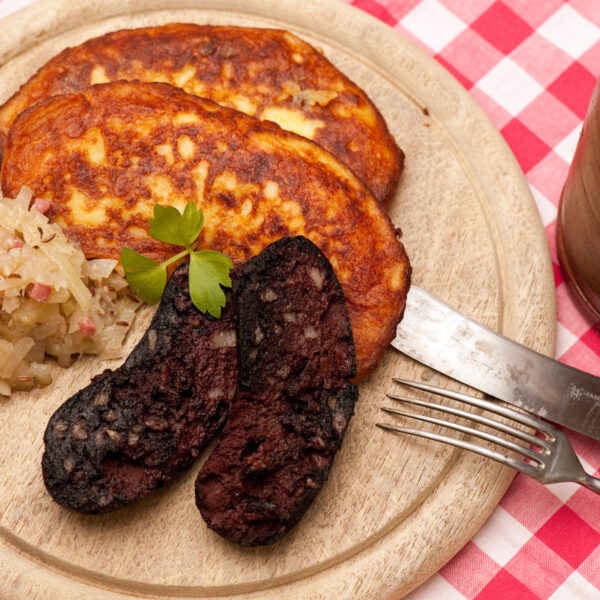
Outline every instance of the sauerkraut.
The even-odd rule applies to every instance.
[[[57,225],[49,222],[43,213],[48,204],[41,199],[32,200],[32,192],[24,187],[15,199],[0,199],[0,395],[10,395],[12,391],[48,385],[52,378],[51,356],[61,367],[68,367],[80,354],[94,354],[106,358],[120,358],[124,339],[132,324],[140,301],[131,295],[118,261],[105,259],[86,260],[82,251],[69,241]]]

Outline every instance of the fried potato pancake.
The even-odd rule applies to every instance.
[[[190,199],[204,211],[205,225],[200,236],[200,247],[224,252],[237,261],[249,259],[278,238],[300,234],[312,240],[327,255],[343,288],[354,334],[359,376],[372,369],[393,336],[403,312],[409,284],[410,265],[392,223],[364,184],[344,165],[317,144],[278,127],[165,84],[117,82],[94,86],[85,92],[52,97],[23,112],[10,129],[2,169],[2,191],[12,197],[25,185],[52,204],[46,214],[79,244],[87,257],[118,258],[123,245],[161,261],[178,250],[149,237],[148,224],[155,203],[183,208]]]
[[[313,47],[287,31],[227,26],[203,26],[191,24],[170,24],[164,26],[120,31],[104,35],[63,51],[41,68],[0,110],[0,145],[4,140],[10,125],[21,111],[47,96],[81,91],[94,84],[120,80],[134,80],[169,83],[193,94],[209,98],[220,104],[259,118],[276,122],[283,128],[316,141],[350,167],[384,205],[393,197],[403,165],[403,156],[389,132],[381,114],[361,89],[347,78]]]

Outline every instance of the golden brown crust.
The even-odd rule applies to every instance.
[[[317,144],[269,124],[164,84],[118,82],[94,86],[86,92],[50,98],[22,113],[11,127],[2,168],[2,191],[12,197],[26,184],[37,194],[52,202],[48,213],[82,248],[87,257],[118,257],[123,244],[161,261],[174,250],[148,236],[147,227],[155,202],[168,203],[182,209],[191,198],[203,209],[206,223],[200,237],[202,247],[223,251],[236,260],[246,260],[280,237],[304,234],[328,256],[343,287],[356,344],[358,376],[372,369],[391,340],[404,308],[410,274],[409,262],[391,223],[370,192],[350,170]]]
[[[12,122],[20,112],[42,99],[53,95],[81,91],[93,84],[119,80],[161,81],[180,87],[190,93],[209,98],[221,104],[260,118],[276,121],[283,127],[316,141],[350,167],[385,206],[393,197],[403,165],[403,156],[389,132],[382,116],[363,91],[340,72],[314,48],[290,33],[280,30],[186,24],[170,24],[165,26],[119,31],[89,40],[77,47],[68,48],[46,63],[0,110],[0,152]]]

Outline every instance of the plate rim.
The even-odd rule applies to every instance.
[[[243,2],[239,0],[178,0],[176,7],[167,0],[95,0],[82,6],[69,0],[39,0],[0,20],[4,29],[0,41],[0,65],[33,46],[42,38],[66,31],[64,14],[77,14],[83,18],[105,19],[136,12],[144,5],[150,8],[142,10],[186,9],[209,10],[238,13],[242,10],[264,19],[273,14],[299,29],[303,27],[320,36],[324,21],[316,15],[333,12],[339,20],[351,22],[355,25],[337,33],[341,45],[351,35],[362,35],[366,55],[372,63],[382,65],[382,71],[391,73],[408,87],[407,82],[423,76],[418,66],[425,65],[435,81],[448,93],[450,108],[456,103],[471,115],[477,126],[461,150],[473,146],[468,166],[474,167],[477,148],[489,139],[496,150],[499,169],[510,173],[515,195],[522,199],[520,207],[528,220],[541,219],[526,180],[508,145],[486,114],[453,76],[415,44],[377,19],[339,0],[311,0],[305,2],[304,13],[298,14],[297,3],[274,0]],[[363,569],[392,556],[405,520],[416,519],[439,492],[437,488],[396,528],[343,561],[297,580],[248,592],[244,598],[262,598],[273,589],[279,598],[297,597],[300,589],[325,590],[323,598],[340,597],[337,570],[351,562],[354,582],[343,582],[346,589],[352,584],[357,588],[355,597],[398,598],[416,587],[446,563],[475,533],[488,517],[515,476],[510,469],[495,466],[487,468],[495,478],[494,495],[498,501],[485,503],[485,510],[473,518],[467,536],[461,536],[462,544],[452,543],[432,561],[421,565],[409,584],[395,573],[390,560],[379,589],[359,590]],[[546,294],[551,299],[545,310],[551,318],[550,329],[541,336],[531,336],[520,319],[514,327],[506,326],[514,320],[508,317],[518,310],[524,298],[503,280],[498,328],[505,334],[545,354],[553,355],[556,327],[554,282],[545,233],[540,221],[533,242],[541,251],[531,266],[539,280],[539,294]],[[19,548],[0,536],[0,546],[14,547],[14,566],[37,562],[37,567],[29,566],[25,571],[32,575],[31,586],[40,573],[39,568],[46,568],[47,583],[64,593],[65,572],[47,565],[41,555],[38,561],[30,561]],[[429,109],[430,115],[453,141],[467,134],[455,129],[448,107],[433,101],[424,93],[412,101]],[[504,249],[503,241],[516,245],[521,231],[511,223],[509,215],[494,234],[497,248]],[[475,173],[478,177],[474,184],[486,198],[498,181],[495,177],[487,178],[488,164]],[[480,464],[476,457],[462,455],[453,465],[443,483],[459,480],[465,463]],[[92,579],[99,587],[89,587],[87,578],[78,582],[87,592],[100,589],[103,599],[110,588],[103,585],[120,581],[115,578],[95,575]],[[192,597],[199,590],[162,585],[163,592]],[[400,48],[407,64],[415,69],[398,75],[398,65],[393,62]],[[155,594],[147,586],[128,582],[126,593]],[[216,596],[203,594],[202,598],[223,597],[230,592],[224,590]],[[302,17],[300,26],[291,20],[293,10],[295,18]],[[13,589],[0,589],[12,598]],[[111,593],[110,597],[123,598],[130,596]],[[440,116],[450,117],[442,126]],[[497,261],[506,261],[508,257],[498,256]],[[322,34],[331,40],[329,31]],[[24,37],[25,23],[29,32]],[[74,598],[78,592],[73,586]]]

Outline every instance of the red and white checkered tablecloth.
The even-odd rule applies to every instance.
[[[591,327],[572,302],[558,264],[555,245],[555,228],[558,201],[596,79],[600,74],[600,0],[343,0],[383,21],[424,48],[460,81],[487,113],[508,142],[528,180],[547,233],[556,282],[558,322],[556,358],[600,376],[600,334]],[[405,597],[409,600],[600,600],[600,497],[574,484],[541,485],[519,474],[485,525],[454,558],[422,586]],[[600,475],[600,443],[575,433],[567,432],[587,471]],[[32,2],[35,0],[0,0],[0,18]]]
[[[600,0],[345,0],[376,17],[417,43],[450,71],[483,108],[505,138],[523,169],[538,207],[546,231],[555,273],[558,321],[555,358],[600,376],[600,335],[578,311],[570,297],[556,256],[555,233],[558,202],[596,79],[600,76]],[[432,578],[405,598],[412,600],[600,600],[600,496],[571,483],[544,486],[519,474],[489,520],[468,544]],[[600,475],[600,443],[575,433],[567,432],[583,464],[591,472]]]

